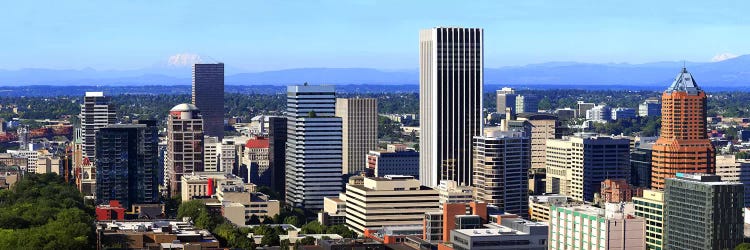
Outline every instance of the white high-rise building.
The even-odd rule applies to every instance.
[[[84,102],[81,106],[80,120],[81,122],[81,128],[82,158],[88,158],[92,162],[95,158],[96,145],[95,145],[96,133],[99,129],[111,124],[115,124],[116,116],[114,106],[110,104],[110,97],[104,96],[103,92],[85,92]]]
[[[420,180],[423,186],[436,187],[440,180],[454,180],[463,185],[470,185],[472,181],[472,137],[481,135],[483,122],[482,117],[483,69],[483,28],[456,28],[438,27],[420,31]]]
[[[288,122],[286,152],[286,203],[294,207],[304,207],[310,209],[323,209],[323,197],[337,197],[342,190],[342,119],[335,116],[335,93],[334,86],[287,86],[287,116]]]
[[[220,144],[217,137],[209,136],[204,136],[204,152],[203,156],[204,166],[204,171],[209,172],[215,172],[219,171],[219,162],[221,142]]]

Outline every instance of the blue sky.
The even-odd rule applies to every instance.
[[[709,61],[718,54],[727,53],[737,55],[750,53],[750,1],[436,1],[382,1],[366,0],[344,1],[182,1],[85,1],[3,1],[0,12],[0,69],[38,68],[75,69],[90,67],[97,69],[133,69],[168,63],[169,57],[178,54],[197,54],[207,62],[209,57],[225,62],[228,66],[254,71],[307,67],[363,67],[385,69],[418,69],[418,33],[420,29],[438,26],[480,27],[485,29],[485,63],[487,67],[495,67],[555,61],[571,61],[601,63],[637,63],[659,61]]]

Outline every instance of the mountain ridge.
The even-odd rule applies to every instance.
[[[532,64],[520,66],[509,66],[494,68],[485,68],[485,84],[568,85],[627,85],[638,86],[670,83],[683,66],[683,62],[674,62],[664,61],[638,64],[622,63],[585,63],[560,61]],[[76,70],[68,69],[62,70],[38,68],[29,68],[17,70],[0,70],[0,86],[52,85],[56,86],[71,85],[102,85],[125,86],[160,85],[189,85],[191,81],[191,69],[187,67],[152,67],[133,70],[97,70],[90,68]],[[312,84],[373,84],[382,85],[419,84],[419,70],[382,70],[370,68],[337,68],[309,67],[256,72],[247,72],[234,68],[227,68],[225,81],[226,85],[284,85],[308,82]],[[690,72],[694,75],[701,86],[724,86],[737,87],[750,84],[750,54],[716,62],[684,62]]]

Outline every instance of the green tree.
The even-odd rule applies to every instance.
[[[280,241],[279,234],[274,230],[269,230],[269,231],[265,233],[261,239],[261,245],[266,246],[276,246],[280,245]]]
[[[733,249],[738,250],[750,250],[750,243],[742,243],[738,245]]]
[[[302,226],[300,233],[305,234],[321,234],[326,232],[326,227],[318,222],[319,221],[311,221]]]
[[[260,218],[255,214],[252,214],[250,218],[247,223],[251,225],[256,225],[261,224]]]
[[[189,217],[193,220],[197,219],[202,213],[207,213],[207,208],[203,202],[199,200],[192,200],[181,203],[178,209],[177,214],[177,219],[181,219],[185,217]]]
[[[315,238],[311,237],[312,236],[308,236],[298,241],[299,244],[304,245],[315,245],[316,241]]]

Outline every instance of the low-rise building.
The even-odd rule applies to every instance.
[[[340,197],[324,197],[324,209],[318,215],[318,222],[324,225],[328,226],[337,225],[341,225],[345,224],[346,220],[346,208],[345,195],[340,193]]]
[[[642,195],[643,189],[635,187],[630,186],[626,179],[607,179],[601,182],[601,192],[600,190],[601,201],[607,203],[611,203],[630,202],[633,197],[637,197]]]
[[[272,217],[279,214],[280,210],[280,201],[271,199],[268,195],[258,192],[254,192],[254,184],[233,184],[223,184],[219,186],[216,194],[217,198],[222,204],[222,215],[234,224],[241,226],[245,226],[247,221],[253,216],[262,217]]]
[[[131,222],[115,221],[101,222],[97,223],[97,232],[98,242],[105,248],[114,247],[132,249],[176,249],[176,247],[181,246],[179,249],[212,249],[220,247],[220,243],[208,230],[200,229],[196,229],[190,222],[182,221],[168,221],[157,220],[153,221],[137,221]]]
[[[425,212],[439,211],[438,191],[427,187],[421,186],[419,181],[411,176],[388,176],[383,177],[365,177],[362,185],[350,184],[346,185],[345,199],[346,203],[346,225],[358,232],[363,232],[367,228],[379,228],[384,226],[407,225],[418,224],[422,222]]]
[[[443,209],[443,205],[449,203],[463,203],[467,204],[473,201],[473,188],[469,186],[464,186],[458,185],[457,181],[449,180],[441,180],[437,188],[439,195],[440,209]]]
[[[536,196],[529,196],[529,211],[530,219],[533,221],[545,222],[549,221],[550,213],[550,208],[552,205],[559,206],[563,206],[569,204],[569,197],[561,195],[540,195]]]
[[[608,211],[604,209],[587,205],[583,205],[564,207],[559,207],[552,205],[549,223],[549,249],[553,250],[560,249],[645,249],[645,226],[646,222],[644,218],[625,213],[622,211]]]
[[[182,202],[188,201],[194,199],[198,199],[209,198],[215,194],[218,186],[223,184],[230,185],[241,185],[244,183],[242,179],[234,175],[218,172],[196,172],[181,176],[181,194]]]
[[[365,172],[368,176],[372,176],[383,177],[387,175],[404,175],[413,176],[419,180],[419,152],[412,149],[408,149],[402,145],[389,145],[387,150],[383,151],[370,151],[367,155],[367,164]]]
[[[463,250],[467,249],[478,250],[522,249],[547,249],[549,228],[546,224],[525,220],[516,215],[508,215],[501,218],[500,223],[492,223],[484,225],[484,228],[472,229],[457,229],[451,231],[451,238],[449,247],[456,250]]]

